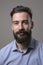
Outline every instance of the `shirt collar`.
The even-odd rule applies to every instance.
[[[13,42],[13,45],[12,50],[15,51],[17,50],[16,41],[15,39]]]
[[[35,47],[34,44],[34,39],[31,38],[30,44],[29,44],[28,48],[34,48]],[[16,44],[16,40],[15,41],[14,39],[13,44],[12,50],[14,51],[17,51],[18,50]]]

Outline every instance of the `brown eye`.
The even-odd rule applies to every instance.
[[[13,21],[14,24],[18,24],[18,21]]]
[[[24,20],[23,22],[24,24],[28,24],[28,20]]]

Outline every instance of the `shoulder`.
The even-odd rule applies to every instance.
[[[4,54],[5,51],[11,49],[13,45],[13,42],[15,41],[13,41],[9,43],[1,49],[0,48],[0,52],[3,52]],[[2,54],[2,53],[1,53],[1,54]]]
[[[37,42],[39,50],[43,51],[41,50],[43,50],[43,42],[38,41],[38,44]]]
[[[40,54],[42,57],[43,53],[43,42],[39,42],[39,48]]]
[[[38,52],[40,55],[40,57],[43,57],[43,42],[41,42],[37,40],[34,39],[34,47],[37,52],[38,50]]]
[[[42,65],[43,65],[43,42],[39,42],[38,54],[40,60]]]
[[[34,43],[34,45],[35,47],[43,49],[43,42],[41,42],[35,39],[33,39]]]
[[[41,54],[43,54],[43,42],[39,41],[35,39],[33,39],[34,49],[34,51],[36,51]]]
[[[0,60],[1,58],[0,63],[3,63],[11,51],[12,47],[13,47],[14,41],[11,42],[0,50]]]
[[[35,41],[34,45],[35,43],[35,48],[34,53],[35,51],[34,55],[36,56],[37,60],[39,63],[39,64],[43,65],[43,42],[37,41],[39,40],[33,40]]]

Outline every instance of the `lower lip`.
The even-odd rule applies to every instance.
[[[24,35],[24,33],[20,33],[20,35]]]

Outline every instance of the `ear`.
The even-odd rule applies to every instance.
[[[31,21],[31,28],[32,30],[34,26],[34,22],[32,21]]]

